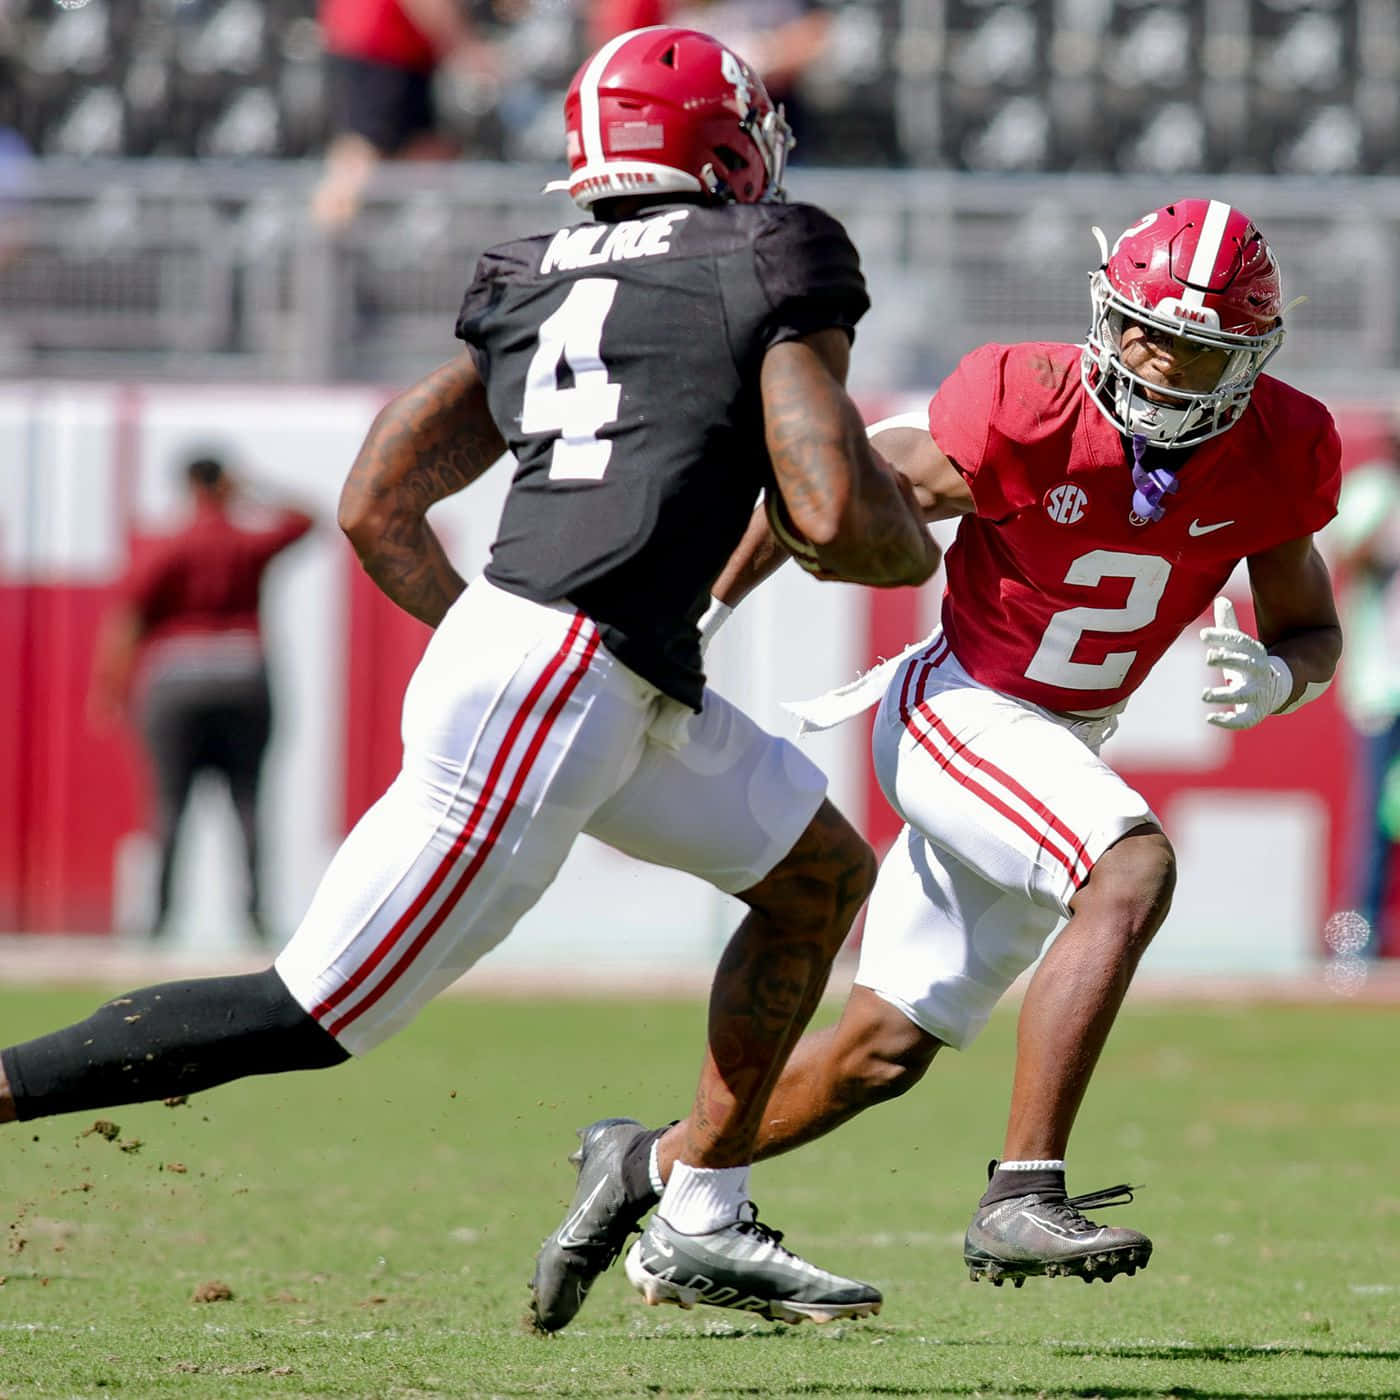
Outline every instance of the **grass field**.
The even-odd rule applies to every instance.
[[[1400,1103],[1395,1010],[1344,1003],[1313,1007],[1129,1006],[1083,1112],[1071,1161],[1071,1190],[1145,1182],[1136,1205],[1106,1215],[1152,1234],[1157,1252],[1147,1272],[1108,1286],[1032,1279],[1021,1291],[967,1281],[960,1238],[1001,1131],[1014,1020],[1001,1014],[970,1053],[946,1057],[911,1095],[754,1174],[762,1214],[821,1263],[877,1281],[887,1296],[881,1317],[841,1326],[788,1328],[714,1310],[646,1309],[617,1271],[602,1280],[574,1327],[550,1340],[522,1327],[532,1253],[571,1195],[573,1128],[610,1112],[656,1120],[682,1111],[693,1083],[704,1013],[698,1004],[445,1000],[374,1057],[332,1071],[229,1085],[182,1106],[111,1110],[115,1138],[91,1130],[95,1114],[0,1129],[0,1194],[9,1252],[0,1252],[0,1397],[182,1397],[693,1396],[1343,1397],[1400,1395]],[[87,1013],[99,994],[29,989],[0,992],[0,1035],[9,1042]],[[222,1283],[233,1297],[195,1303],[197,1289]]]

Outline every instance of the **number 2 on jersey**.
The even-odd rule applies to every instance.
[[[617,418],[622,385],[610,381],[600,350],[603,328],[619,285],[615,278],[586,278],[574,282],[561,306],[539,325],[537,348],[528,368],[522,405],[521,430],[526,433],[556,431],[559,435],[553,446],[549,474],[551,480],[599,480],[605,475],[613,443],[596,437],[597,431]],[[562,360],[573,376],[572,388],[558,388],[558,369]]]
[[[1028,679],[1066,689],[1109,690],[1121,685],[1138,653],[1132,650],[1108,653],[1101,662],[1089,663],[1071,659],[1084,632],[1127,633],[1148,625],[1154,618],[1170,573],[1170,563],[1159,557],[1096,549],[1072,561],[1065,575],[1064,582],[1093,588],[1108,578],[1127,578],[1133,582],[1122,608],[1074,607],[1052,615],[1038,648],[1024,674]]]

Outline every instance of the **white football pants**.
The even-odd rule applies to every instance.
[[[701,715],[684,710],[607,653],[592,622],[570,606],[541,606],[476,579],[453,605],[433,636],[404,696],[402,770],[383,796],[365,813],[335,855],[298,930],[276,961],[277,970],[301,1005],[351,1053],[363,1053],[409,1022],[425,1004],[504,938],[550,884],[580,831],[652,863],[688,871],[733,894],[755,885],[790,851],[824,799],[826,776],[793,745],[765,732],[726,700],[707,689]]]
[[[1144,800],[1096,754],[1115,719],[1069,719],[982,686],[963,671],[940,632],[897,670],[877,713],[872,742],[876,775],[888,800],[906,824],[884,859],[870,900],[856,980],[898,1008],[916,1024],[949,1045],[962,1049],[980,1032],[1001,996],[1038,955],[1101,854],[1136,825],[1158,822]]]

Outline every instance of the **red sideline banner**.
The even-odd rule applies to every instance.
[[[428,634],[375,593],[332,524],[340,480],[382,395],[369,390],[22,385],[0,390],[0,705],[10,721],[0,729],[0,931],[108,933],[119,923],[121,843],[148,827],[149,790],[131,730],[94,728],[85,709],[96,628],[137,536],[172,520],[180,505],[175,470],[182,451],[221,444],[252,474],[314,507],[324,524],[268,589],[276,607],[269,644],[298,650],[294,696],[284,708],[274,755],[272,859],[286,861],[287,907],[303,906],[334,844],[397,771],[402,690]],[[1157,753],[1142,741],[1106,754],[1162,816],[1175,840],[1174,813],[1185,826],[1242,800],[1251,814],[1293,805],[1317,846],[1316,908],[1306,918],[1319,937],[1326,912],[1348,905],[1359,816],[1352,811],[1354,743],[1333,691],[1293,716],[1239,736],[1208,729]],[[850,590],[855,663],[863,669],[927,631],[936,612],[936,592]],[[889,842],[898,826],[871,777],[856,723],[851,726],[857,800],[845,800],[878,848]],[[465,568],[480,567],[495,522],[493,511],[476,509],[452,529]],[[1375,445],[1378,416],[1363,409],[1340,415],[1349,466],[1365,459]],[[1235,597],[1247,626],[1252,615],[1237,586]]]

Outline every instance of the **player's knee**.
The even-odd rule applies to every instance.
[[[1107,851],[1095,868],[1095,879],[1103,872],[1099,905],[1111,924],[1122,931],[1124,937],[1141,948],[1146,946],[1169,912],[1177,877],[1175,853],[1168,838],[1156,828],[1146,828],[1129,834]]]
[[[850,872],[842,891],[843,901],[842,914],[851,919],[871,895],[878,873],[878,860],[871,845],[852,828],[848,828],[850,840],[843,854],[840,869]]]
[[[872,848],[830,803],[826,801],[786,857],[761,882],[739,895],[752,907],[789,928],[839,944],[874,885],[878,865]]]

